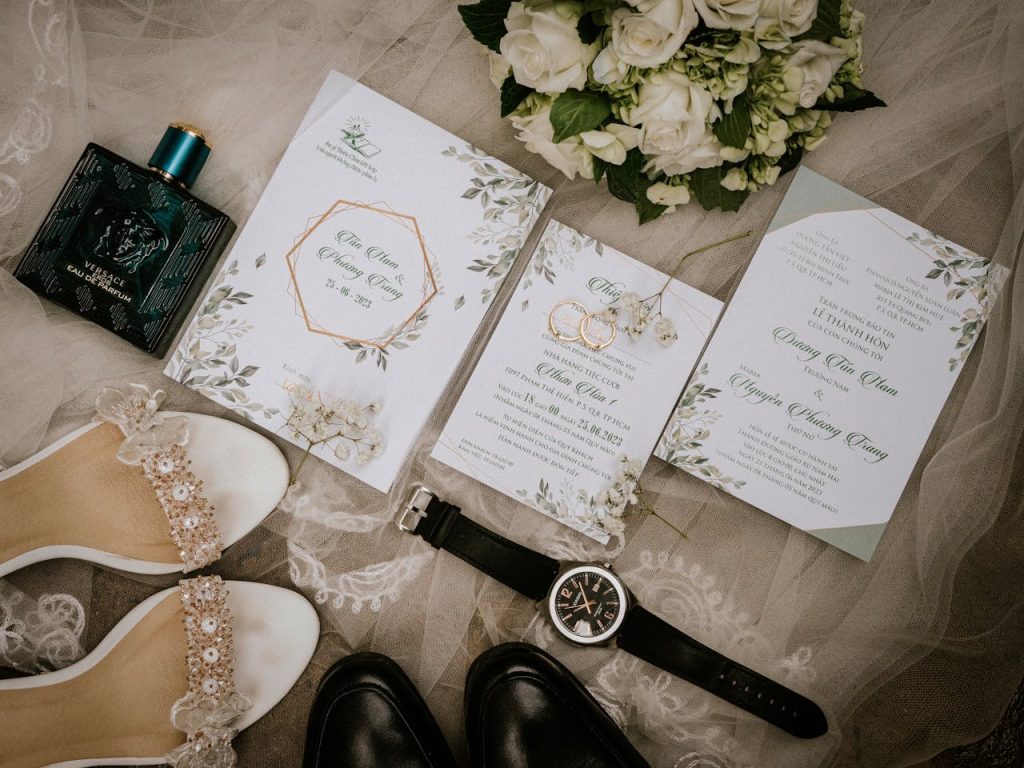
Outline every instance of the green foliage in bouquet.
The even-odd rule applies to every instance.
[[[694,199],[706,209],[738,210],[751,192],[773,184],[823,141],[833,112],[848,112],[886,105],[862,85],[862,15],[845,0],[482,0],[458,9],[473,37],[490,49],[491,79],[500,92],[501,115],[510,117],[521,141],[570,178],[606,179],[611,195],[635,205],[641,225]]]

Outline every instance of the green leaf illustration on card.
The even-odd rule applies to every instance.
[[[947,301],[956,301],[970,293],[978,306],[963,309],[958,323],[950,328],[956,337],[955,350],[959,353],[949,360],[950,371],[954,371],[963,364],[977,340],[978,334],[988,319],[1001,282],[995,278],[990,260],[930,232],[924,235],[914,232],[905,239],[922,248],[929,249],[933,255],[933,268],[925,275],[925,279],[940,280],[948,287]]]
[[[717,398],[722,390],[704,385],[708,373],[708,365],[703,363],[687,388],[661,437],[656,451],[657,455],[672,464],[698,476],[722,490],[740,489],[746,482],[723,474],[719,468],[710,462],[709,458],[703,451],[705,441],[710,437],[712,427],[721,418],[721,414],[707,406],[708,402]]]
[[[577,230],[552,220],[549,226],[536,248],[533,257],[522,278],[521,284],[523,292],[531,288],[535,280],[542,279],[554,285],[558,270],[563,268],[572,270],[577,256],[586,249],[591,249],[599,256],[603,256],[604,252],[603,244],[591,237],[584,235]],[[528,298],[521,301],[521,310],[526,310],[530,304]]]
[[[231,317],[232,310],[247,303],[253,297],[251,293],[235,290],[227,281],[239,274],[238,260],[232,260],[218,275],[208,295],[188,327],[171,360],[171,376],[207,397],[227,402],[232,409],[245,415],[261,414],[267,419],[279,413],[276,409],[251,400],[246,390],[250,385],[250,378],[260,370],[260,366],[242,363],[237,356],[237,341],[253,330],[250,322]]]
[[[411,323],[406,323],[398,327],[390,327],[381,337],[390,340],[385,343],[377,344],[355,340],[346,342],[344,346],[348,349],[357,352],[355,359],[357,364],[367,360],[375,363],[377,367],[386,373],[391,351],[400,351],[407,348],[420,337],[429,320],[429,315],[426,309],[421,309]]]
[[[481,301],[488,304],[500,289],[516,258],[547,200],[547,191],[538,182],[511,168],[498,164],[490,157],[471,145],[467,144],[461,149],[451,146],[441,153],[468,165],[474,174],[469,180],[469,185],[460,197],[479,201],[483,211],[483,223],[468,236],[471,241],[493,251],[489,255],[472,261],[466,268],[471,271],[480,273],[493,282],[481,290]]]

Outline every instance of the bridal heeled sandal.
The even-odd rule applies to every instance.
[[[221,552],[254,528],[277,506],[288,485],[288,464],[271,441],[240,425],[211,416],[156,411],[165,394],[134,383],[124,392],[108,387],[97,397],[97,420],[19,464],[0,473],[0,576],[48,558],[76,558],[123,570],[151,574],[186,572],[208,565],[220,557]]]
[[[93,652],[77,663],[55,672],[0,682],[0,752],[4,768],[75,768],[169,764],[175,768],[233,768],[237,761],[231,742],[236,734],[263,716],[291,689],[312,657],[319,635],[319,622],[312,606],[296,592],[263,584],[220,580],[217,576],[201,576],[150,597],[125,616]]]

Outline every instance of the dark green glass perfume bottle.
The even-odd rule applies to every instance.
[[[145,169],[98,145],[90,142],[15,271],[15,277],[38,293],[107,328],[152,355],[163,356],[236,227],[228,216],[190,194],[186,189],[194,183],[211,150],[201,131],[181,123],[168,128]]]

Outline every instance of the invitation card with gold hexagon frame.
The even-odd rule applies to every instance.
[[[197,310],[166,367],[166,374],[382,491],[387,491],[549,198],[551,190],[384,97],[335,71],[326,79],[251,216]]]

